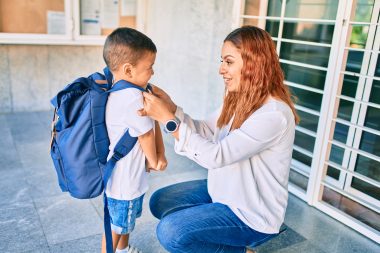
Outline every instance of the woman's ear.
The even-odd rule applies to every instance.
[[[133,77],[132,72],[132,70],[133,66],[129,63],[125,63],[123,66],[123,74],[124,74],[130,78],[132,78]]]

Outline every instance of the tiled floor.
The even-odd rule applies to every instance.
[[[0,114],[0,194],[0,252],[99,252],[102,229],[102,203],[100,198],[89,200],[76,200],[60,192],[49,154],[49,143],[51,112]],[[290,194],[285,223],[288,227],[287,231],[269,242],[259,247],[259,253],[270,252],[286,253],[295,252],[345,252],[380,252],[380,248],[378,244],[364,237],[295,197]],[[147,205],[149,197],[154,190],[166,185],[187,180],[205,178],[206,171],[185,158],[180,157],[173,152],[171,138],[165,138],[169,167],[164,173],[151,173],[151,190],[146,194],[143,215],[138,221],[135,231],[131,234],[131,242],[140,248],[146,253],[155,253],[166,252],[159,244],[155,235],[155,228],[157,221],[150,213]]]

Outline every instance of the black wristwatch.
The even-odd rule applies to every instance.
[[[168,120],[164,125],[164,132],[167,133],[172,133],[176,131],[177,131],[178,127],[179,127],[180,121],[178,118],[173,118],[175,119]]]

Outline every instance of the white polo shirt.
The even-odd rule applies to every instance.
[[[131,88],[112,92],[109,96],[106,107],[106,123],[108,134],[110,140],[109,153],[108,159],[112,156],[114,147],[125,132],[129,129],[130,136],[137,137],[146,133],[154,127],[154,122],[151,118],[139,116],[136,112],[143,107],[143,98],[141,90]],[[146,172],[145,157],[138,140],[134,147],[128,155],[118,161],[107,184],[106,192],[107,196],[113,198],[121,200],[131,200],[141,196],[148,190],[148,173]]]

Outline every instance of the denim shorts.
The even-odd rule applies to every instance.
[[[137,218],[141,216],[142,210],[143,200],[144,194],[139,197],[132,200],[120,200],[107,197],[108,202],[108,206],[111,222],[111,229],[117,234],[128,234],[132,232],[135,226],[136,217]]]

